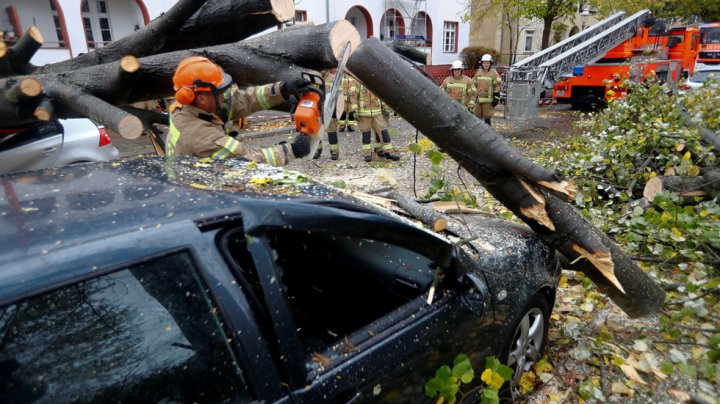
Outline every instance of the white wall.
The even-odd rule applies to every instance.
[[[469,24],[461,22],[461,16],[464,1],[460,0],[441,1],[435,0],[426,0],[425,5],[426,11],[432,23],[433,33],[432,44],[432,56],[433,64],[450,64],[454,60],[458,59],[460,51],[469,45],[470,28]],[[372,20],[373,37],[378,37],[381,31],[380,23],[387,6],[395,5],[397,9],[403,13],[412,14],[414,1],[392,1],[374,0],[370,1],[336,0],[303,0],[296,5],[297,10],[306,10],[308,19],[318,24],[327,22],[326,11],[329,5],[331,21],[345,18],[346,16],[363,17],[355,11],[348,15],[348,11],[354,6],[362,6],[368,11]],[[458,35],[458,53],[443,53],[443,26],[445,21],[459,22]],[[368,36],[363,27],[360,35]],[[406,25],[406,34],[410,27]]]

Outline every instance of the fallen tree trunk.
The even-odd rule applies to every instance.
[[[431,58],[430,54],[426,53],[407,43],[396,39],[390,45],[393,51],[417,63],[424,65],[431,65]]]
[[[649,315],[657,311],[664,299],[663,290],[606,236],[584,218],[577,209],[555,195],[570,197],[574,192],[572,182],[525,159],[520,153],[505,142],[500,135],[450,99],[441,89],[426,80],[409,64],[401,59],[377,39],[365,40],[347,63],[349,70],[410,123],[436,143],[485,186],[488,191],[526,223],[541,237],[575,264],[574,268],[585,273],[616,303],[631,317]]]
[[[256,0],[252,1],[210,0],[180,0],[167,12],[143,28],[106,46],[71,59],[37,68],[34,72],[40,74],[70,71],[120,60],[124,56],[130,54],[138,57],[142,57],[186,49],[191,49],[240,41],[254,34],[275,26],[294,17],[294,5],[292,0]]]
[[[694,202],[695,197],[715,198],[720,195],[720,170],[711,170],[701,176],[656,176],[650,179],[646,184],[643,191],[643,197],[652,202],[656,195],[662,192],[672,192],[684,198],[686,202],[690,203]]]
[[[447,218],[437,213],[435,210],[428,206],[419,204],[412,199],[397,192],[392,192],[388,194],[388,198],[394,200],[398,206],[404,210],[412,216],[428,226],[436,232],[444,230],[447,225]]]
[[[34,66],[29,63],[36,51],[41,47],[44,42],[43,36],[36,26],[31,26],[13,46],[9,48],[4,43],[0,50],[0,77],[5,77],[12,74],[25,74],[34,70]]]
[[[80,92],[100,100],[98,106],[104,103],[123,105],[170,96],[174,93],[172,86],[172,78],[175,68],[182,59],[195,55],[205,56],[222,66],[235,80],[238,85],[256,85],[297,78],[302,70],[299,66],[311,69],[323,69],[337,66],[339,57],[348,41],[354,50],[360,42],[359,34],[348,21],[342,20],[329,24],[274,32],[251,40],[204,49],[181,51],[135,59],[131,57],[123,60],[56,74],[28,75],[45,87],[49,84],[53,89],[52,100],[54,113],[60,117],[67,116],[69,109],[91,117],[129,139],[139,136],[137,121],[129,125],[124,111],[114,111],[106,118],[98,114],[91,102],[75,102],[60,91],[63,86],[70,88],[69,93],[81,97]],[[26,126],[39,120],[33,113],[40,103],[41,95],[33,99],[15,102],[0,103],[0,127],[15,128]],[[23,80],[28,77],[15,77],[11,79],[0,80],[0,97],[8,97],[8,80]],[[117,125],[124,122],[123,130]],[[82,96],[83,101],[90,101],[87,97]]]
[[[294,4],[292,0],[254,0],[250,1],[220,0],[210,0],[178,30],[171,41],[166,41],[159,51],[166,52],[210,46],[242,40],[256,33],[275,27],[279,24],[293,19],[295,15]]]

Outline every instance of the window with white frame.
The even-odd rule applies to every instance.
[[[303,22],[307,21],[307,11],[303,10],[296,10],[295,12],[294,21],[295,23],[299,22]]]
[[[525,33],[525,41],[524,52],[532,52],[533,50],[533,40],[535,32],[534,30],[526,30]]]
[[[86,36],[86,40],[89,48],[100,48],[112,41],[112,33],[108,6],[109,1],[105,0],[82,0],[81,7],[83,22]]]
[[[64,41],[62,26],[58,12],[55,6],[55,2],[49,0],[53,17],[54,23],[57,39],[58,47],[64,48],[66,45]]]
[[[443,52],[448,53],[456,53],[457,49],[458,23],[456,22],[444,21],[443,38]]]

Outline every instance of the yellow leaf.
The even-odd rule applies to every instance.
[[[565,276],[561,276],[558,287],[562,288],[566,288],[568,286],[568,282],[566,277]]]
[[[257,162],[253,161],[252,161],[248,163],[247,166],[248,169],[252,169],[257,167]]]
[[[623,364],[624,365],[620,365],[621,370],[625,373],[626,376],[635,382],[642,385],[646,385],[647,384],[640,376],[635,369],[635,368],[629,365]]]
[[[262,185],[269,183],[272,181],[270,178],[266,177],[252,177],[249,182],[253,184]]]
[[[668,213],[669,212],[664,212],[661,216],[661,221],[666,222],[664,221],[668,221],[672,219],[672,214]]]
[[[519,384],[521,388],[522,394],[527,394],[533,391],[535,385],[536,375],[532,372],[526,372],[522,374]]]
[[[700,217],[705,217],[710,213],[705,209],[703,209],[699,214]]]
[[[487,384],[488,384],[491,382],[492,378],[492,370],[488,368],[489,369],[485,369],[481,375],[481,380]]]
[[[544,357],[536,363],[535,368],[536,373],[548,373],[552,371],[553,371],[553,366],[548,362],[546,357]]]
[[[632,397],[634,396],[634,390],[631,389],[622,383],[618,382],[613,382],[611,386],[612,393],[615,394],[620,394]]]
[[[682,233],[675,227],[673,227],[672,230],[673,234],[677,237],[681,237],[682,235]]]
[[[687,161],[691,159],[691,154],[689,151],[687,152],[683,155],[682,160]]]
[[[207,186],[203,184],[196,183],[192,183],[191,186],[192,187],[200,189],[208,189],[208,186]]]

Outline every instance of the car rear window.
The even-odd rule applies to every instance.
[[[47,122],[43,122],[21,131],[15,134],[4,137],[0,137],[0,152],[5,151],[20,146],[32,143],[52,136],[56,136],[62,134],[62,127],[56,121],[49,121]]]

